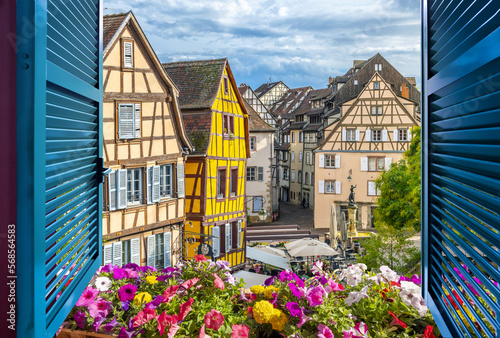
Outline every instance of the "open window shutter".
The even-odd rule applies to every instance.
[[[398,141],[398,129],[394,129],[396,130],[393,130],[393,141],[397,141],[396,142]]]
[[[386,157],[385,160],[385,169],[386,171],[389,170],[392,163],[392,158],[388,157]]]
[[[340,155],[335,155],[335,168],[340,168]]]
[[[177,197],[180,198],[184,198],[185,196],[185,178],[184,163],[178,163],[177,166]]]
[[[155,203],[160,201],[160,166],[153,166],[152,169],[152,202]]]
[[[382,132],[382,141],[385,142],[388,140],[388,131],[385,129],[383,129]]]
[[[219,226],[213,226],[212,229],[212,246],[214,258],[215,259],[220,256],[220,230]]]
[[[412,128],[408,128],[407,140],[410,141],[412,140]]]
[[[117,196],[117,207],[118,209],[122,209],[126,208],[127,204],[127,170],[125,169],[120,169],[116,171],[117,177],[117,187],[118,191]]]
[[[239,248],[241,247],[241,243],[242,227],[242,220],[238,220],[237,227],[238,225],[237,238],[237,247]]]
[[[321,154],[319,156],[319,168],[324,168],[325,164],[325,155]]]
[[[152,177],[153,179],[152,167],[147,167],[146,170],[146,188],[147,204],[152,204],[152,192],[153,188]]]
[[[366,157],[362,157],[361,160],[361,169],[359,170],[364,171],[368,171],[368,158]]]
[[[150,266],[155,266],[155,235],[152,235],[147,237],[147,265]]]
[[[140,138],[141,136],[141,105],[140,103],[136,103],[135,105],[134,120],[134,137],[136,138]]]
[[[371,131],[370,129],[366,129],[365,134],[365,140],[369,142],[371,142]]]
[[[121,266],[122,264],[122,242],[120,241],[112,244],[113,248],[113,264]]]
[[[324,194],[324,180],[320,180],[318,183],[318,192],[322,194]]]
[[[117,206],[117,191],[116,186],[117,188],[116,175],[116,171],[112,171],[108,176],[107,178],[108,182],[108,192],[109,210],[116,210]]]
[[[232,229],[231,224],[227,223],[226,225],[225,223],[225,251],[227,254],[230,250],[232,245],[231,246],[232,240],[231,241],[232,235]]]
[[[140,238],[132,238],[134,239],[130,239],[131,260],[131,264],[132,263],[139,265],[140,265]]]
[[[113,245],[111,244],[107,244],[109,245],[104,245],[103,250],[103,265],[112,264],[113,262]]]
[[[355,132],[355,139],[356,141],[360,141],[360,130],[356,129]]]
[[[371,181],[369,182],[368,183],[368,195],[371,196],[372,196],[376,195],[376,186],[375,182]]]
[[[336,184],[336,189],[335,193],[337,194],[341,194],[341,181],[337,181],[335,182]]]
[[[164,235],[164,268],[171,267],[172,265],[171,246],[171,241],[172,233],[170,232],[166,232],[162,235]]]
[[[264,169],[263,167],[257,167],[258,171],[258,175],[257,177],[258,181],[263,181],[264,172],[263,168]]]
[[[128,68],[132,68],[133,66],[133,42],[129,41],[125,41],[124,40],[123,45],[124,66],[124,67]]]
[[[17,336],[25,338],[42,337],[53,337],[103,261],[102,252],[102,166],[103,137],[102,130],[102,38],[101,1],[94,0],[56,1],[23,1],[11,2],[17,10],[17,41],[17,113],[12,116],[17,119],[17,163],[4,164],[17,166],[17,233],[16,324]],[[1,330],[4,336],[16,333],[5,328]]]
[[[127,139],[134,138],[135,133],[134,132],[134,123],[135,125],[134,118],[134,104],[118,104],[118,117],[119,139]]]
[[[348,130],[344,129],[342,131],[342,141],[346,141],[347,139],[347,131]]]

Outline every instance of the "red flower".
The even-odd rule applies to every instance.
[[[184,320],[185,316],[191,311],[191,306],[195,299],[191,298],[186,302],[181,304],[180,307],[178,319],[181,321]]]
[[[211,309],[204,317],[204,322],[207,328],[213,329],[213,330],[217,331],[223,324],[225,319],[221,312],[214,309]]]
[[[194,258],[196,261],[196,262],[207,261],[207,260],[206,256],[205,256],[201,254],[199,255],[195,255]]]
[[[175,315],[175,314],[171,316],[165,313],[167,312],[165,310],[163,313],[158,316],[157,317],[158,325],[158,329],[162,337],[166,328],[169,328],[167,335],[169,338],[174,336],[176,332],[181,328],[177,325],[178,319],[177,315]]]
[[[164,298],[163,302],[166,303],[171,301],[173,297],[177,294],[177,291],[179,287],[179,285],[172,285],[165,290],[163,294],[163,298]]]
[[[133,318],[133,327],[135,328],[147,323],[151,320],[155,318],[156,318],[156,313],[154,309],[146,308],[145,308],[137,314],[138,315]]]
[[[225,286],[224,283],[217,274],[213,273],[212,275],[213,275],[215,279],[214,282],[214,286],[219,289],[224,290]]]
[[[391,281],[391,287],[394,286],[401,287],[401,284],[397,282]]]
[[[189,280],[188,280],[181,284],[181,288],[182,287],[187,290],[188,289],[194,285],[199,281],[199,278],[193,278]]]
[[[435,338],[434,334],[433,333],[433,327],[430,325],[428,325],[425,330],[424,333],[424,338]]]
[[[404,328],[407,328],[407,324],[402,321],[398,319],[396,315],[390,311],[389,310],[389,314],[393,317],[392,323],[391,321],[390,326],[391,327],[395,325],[398,325]]]

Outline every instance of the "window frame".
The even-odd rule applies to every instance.
[[[256,143],[256,138],[255,136],[251,136],[250,138],[249,136],[249,141],[250,151],[254,151],[258,150],[256,148],[257,141]]]
[[[356,128],[346,128],[346,142],[356,142]]]
[[[252,213],[257,213],[261,211],[259,210],[264,210],[263,203],[264,203],[263,196],[253,196],[252,199]],[[261,203],[261,209],[257,210],[255,208],[255,201],[258,199],[260,199]]]
[[[368,170],[366,171],[373,172],[381,172],[385,171],[385,156],[369,156],[368,159]],[[370,170],[370,160],[373,159],[375,160],[375,170]],[[379,170],[379,161],[381,160],[383,165],[383,169],[381,170]]]
[[[324,167],[326,168],[333,169],[337,168],[335,166],[335,156],[337,155],[329,155],[325,154],[325,162]],[[330,165],[327,165],[327,158],[330,158]]]
[[[246,177],[246,181],[251,182],[257,181],[257,167],[255,166],[251,166],[247,167]],[[253,178],[252,175],[252,170],[253,172]]]
[[[127,38],[122,38],[121,41],[121,65],[122,71],[132,71],[134,68],[135,64],[134,60],[135,48],[135,42],[133,39]],[[131,64],[129,67],[125,62],[125,56],[126,58],[125,51],[125,43],[131,43],[131,56],[130,54],[131,60]]]
[[[324,183],[324,194],[336,194],[336,180],[325,180]],[[330,186],[331,191],[327,191],[327,186]]]
[[[144,195],[143,192],[143,179],[144,181],[143,175],[144,171],[142,167],[140,168],[127,168],[127,182],[126,186],[127,192],[126,198],[127,204],[126,202],[127,207],[130,206],[140,205],[143,204]],[[137,200],[133,200],[131,203],[129,196],[131,195],[131,189],[129,189],[129,186],[132,186],[136,181],[135,176],[132,180],[132,184],[129,180],[129,174],[132,172],[138,172],[138,188],[139,186],[138,192],[138,196]],[[132,193],[135,194],[136,193],[135,188],[134,188]]]
[[[225,167],[218,167],[217,170],[217,184],[216,199],[220,200],[226,198],[227,182],[227,168]],[[220,176],[223,174],[223,177]]]
[[[230,139],[232,134],[233,138],[235,134],[234,131],[234,114],[224,113],[222,115],[222,130],[223,138],[226,139]]]
[[[121,142],[127,142],[131,140],[137,140],[141,139],[143,129],[142,124],[143,120],[142,113],[142,102],[140,101],[117,100],[115,103],[115,119],[116,141]],[[120,107],[130,105],[132,106],[132,113],[133,117],[132,120],[133,125],[132,130],[133,136],[127,137],[121,137],[120,132],[121,128],[120,127],[120,120],[121,122],[120,113]],[[137,132],[137,128],[136,123],[139,119],[139,128],[138,128],[140,136],[136,136]],[[139,105],[139,117],[136,116],[137,112],[137,105]]]
[[[238,168],[237,166],[234,166],[230,168],[230,184],[229,197],[232,198],[236,197],[238,194],[238,183],[239,179]]]
[[[408,137],[408,133],[409,133],[408,129],[404,128],[398,128],[398,142],[407,142],[409,141]],[[402,139],[402,131],[404,134],[404,139]]]
[[[159,180],[160,192],[160,199],[163,199],[172,198],[174,194],[174,179],[173,181],[174,173],[174,165],[172,164],[161,164],[160,166],[159,164],[160,170],[160,176]],[[162,177],[165,182],[165,177],[163,177],[168,175],[164,175],[163,170],[165,168],[170,167],[170,193],[168,194],[162,194],[162,189],[165,189],[162,185]]]
[[[376,82],[374,82],[374,90],[380,90],[380,82],[378,81]]]
[[[382,142],[382,129],[371,129],[371,142]],[[380,137],[376,137],[377,134]]]
[[[376,185],[376,181],[372,180],[368,180],[367,183],[367,196],[377,197],[381,195],[381,193],[380,188],[377,188]],[[372,183],[374,184],[374,188],[375,194],[370,194],[370,183]]]

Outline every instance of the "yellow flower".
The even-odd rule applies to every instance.
[[[260,285],[254,285],[256,286],[252,286],[250,289],[251,292],[256,295],[260,294],[264,292],[264,287]]]
[[[272,297],[273,292],[279,290],[273,286],[267,286],[264,290],[265,297],[269,299],[273,298]]]
[[[274,313],[274,317],[272,319],[271,323],[274,330],[281,331],[288,320],[287,316],[280,310],[275,309]]]
[[[264,300],[257,302],[254,306],[252,310],[254,318],[259,324],[268,323],[275,317],[275,310],[272,304],[265,300]]]
[[[147,276],[146,278],[146,282],[149,284],[154,284],[158,283],[157,278],[156,276]]]
[[[148,303],[152,300],[152,296],[147,292],[141,292],[136,295],[133,300],[134,305],[138,305],[137,306],[141,305],[141,303]]]

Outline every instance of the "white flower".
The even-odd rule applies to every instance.
[[[319,261],[315,262],[312,269],[312,273],[316,275],[319,274],[319,275],[323,275],[323,262]]]
[[[345,278],[347,279],[347,284],[352,287],[354,287],[358,285],[362,280],[362,278],[364,274],[364,268],[366,268],[366,265],[360,263],[358,264],[352,265],[347,268],[348,269],[344,269],[339,277],[340,281],[341,280]]]
[[[345,299],[345,301],[346,305],[350,306],[354,303],[356,303],[360,301],[361,299],[370,297],[367,295],[368,286],[366,286],[358,292],[350,292],[349,296]]]
[[[416,310],[417,310],[420,316],[423,317],[426,313],[428,309],[424,300],[421,296],[422,295],[414,295],[411,300],[411,306]]]
[[[95,287],[100,291],[108,291],[110,288],[112,284],[111,280],[109,278],[105,277],[97,277],[95,281]]]
[[[399,282],[400,276],[395,272],[388,267],[386,266],[381,266],[380,268],[381,272],[381,276],[386,278],[389,281]]]

